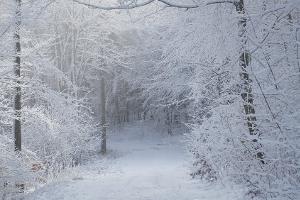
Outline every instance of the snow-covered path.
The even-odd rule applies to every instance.
[[[215,185],[201,184],[199,180],[192,180],[189,174],[189,163],[185,152],[180,141],[181,136],[167,137],[162,137],[158,134],[147,134],[150,130],[134,126],[123,129],[116,134],[111,134],[108,141],[109,152],[106,158],[97,160],[90,164],[80,167],[70,180],[63,180],[54,182],[28,195],[26,199],[45,200],[59,200],[63,199],[70,200],[152,200],[230,200],[237,199],[236,194],[220,185],[216,186]]]

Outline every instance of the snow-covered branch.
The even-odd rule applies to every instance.
[[[141,7],[145,6],[154,2],[160,2],[168,6],[168,7],[183,8],[189,9],[192,8],[196,8],[200,7],[196,4],[184,4],[176,3],[165,0],[152,0],[140,1],[128,4],[128,5],[107,6],[102,6],[84,2],[85,1],[77,0],[71,0],[79,4],[81,4],[89,7],[90,8],[105,10],[117,10],[128,9],[132,9]]]

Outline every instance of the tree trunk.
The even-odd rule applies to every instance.
[[[252,91],[252,81],[249,76],[248,69],[251,60],[251,56],[247,48],[247,37],[246,33],[247,27],[247,19],[245,15],[245,9],[244,0],[240,0],[235,3],[236,11],[241,15],[238,22],[240,45],[239,55],[240,55],[239,61],[241,84],[241,95],[243,102],[244,112],[245,112],[248,129],[251,137],[251,141],[255,143],[256,149],[257,151],[261,146],[258,142],[258,138],[259,136],[256,122],[257,120],[255,114],[256,114],[254,105],[254,101]],[[256,157],[264,164],[263,157],[263,152],[257,152]]]
[[[20,84],[21,70],[21,60],[20,56],[21,52],[20,35],[21,17],[21,0],[16,0],[16,9],[15,18],[16,16],[15,29],[14,37],[15,43],[15,55],[16,53],[15,59],[14,72],[16,80],[15,92],[14,101],[15,118],[14,123],[15,146],[15,151],[21,151],[21,88]]]
[[[105,85],[105,81],[103,77],[101,80],[101,112],[101,124],[102,128],[101,139],[101,153],[104,154],[106,153],[106,98]]]
[[[300,59],[299,50],[300,52],[299,44],[300,40],[299,39],[299,32],[300,28],[298,27],[296,27],[296,48],[297,60],[297,64],[299,72],[300,72]]]
[[[235,4],[236,8],[236,10],[241,16],[238,23],[239,32],[240,44],[240,50],[239,54],[240,54],[239,62],[240,70],[241,70],[240,75],[242,83],[241,84],[241,96],[243,100],[244,110],[246,115],[248,128],[250,133],[250,135],[257,135],[256,124],[255,109],[253,103],[252,85],[251,87],[252,80],[249,78],[249,74],[247,70],[247,69],[250,63],[250,55],[248,51],[246,46],[247,44],[247,39],[246,32],[247,20],[245,16],[244,2],[245,1],[241,0]]]

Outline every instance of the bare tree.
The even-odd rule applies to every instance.
[[[106,97],[105,84],[105,80],[103,76],[101,79],[101,125],[102,129],[101,136],[101,153],[104,154],[106,153]]]
[[[252,142],[258,143],[258,136],[259,136],[257,128],[254,103],[254,100],[252,92],[252,80],[250,79],[248,70],[251,58],[250,52],[247,49],[247,37],[246,33],[247,29],[247,19],[245,15],[245,9],[244,0],[239,0],[235,1],[231,0],[223,0],[219,1],[211,1],[205,5],[224,4],[230,4],[235,6],[237,12],[240,16],[238,22],[238,28],[239,32],[238,34],[240,41],[240,48],[238,53],[239,55],[238,61],[239,59],[240,76],[241,80],[240,89],[241,89],[240,93],[243,103],[244,110],[246,117],[246,121],[249,132]],[[155,0],[150,0],[139,3],[136,2],[128,5],[113,6],[107,7],[100,6],[88,3],[78,0],[72,0],[75,2],[87,6],[91,8],[104,10],[127,9],[131,9],[144,6],[155,2]],[[167,7],[186,8],[186,9],[197,8],[200,6],[196,4],[183,4],[173,3],[166,0],[156,0],[159,2],[166,5]],[[258,152],[256,156],[263,162],[263,152]],[[254,146],[260,146],[259,144]]]
[[[238,22],[239,34],[240,44],[240,48],[239,52],[240,56],[239,60],[239,64],[241,72],[240,74],[242,83],[241,84],[241,96],[243,100],[244,109],[247,119],[247,123],[250,135],[256,135],[257,133],[257,129],[255,113],[255,109],[253,104],[254,102],[252,91],[251,80],[249,76],[248,69],[250,63],[251,57],[250,53],[249,52],[246,47],[247,43],[246,26],[247,28],[247,19],[245,16],[245,11],[244,0],[240,0],[240,1],[235,3],[236,9],[237,12],[241,15]]]
[[[15,150],[17,151],[21,151],[21,88],[20,84],[21,70],[21,56],[20,58],[21,50],[20,36],[21,16],[21,0],[16,0],[16,10],[15,15],[16,19],[15,26],[15,31],[14,35],[15,43],[15,61],[14,72],[16,80],[15,92],[14,102],[15,116],[14,125],[15,145]]]

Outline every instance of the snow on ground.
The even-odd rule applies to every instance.
[[[108,144],[109,152],[105,158],[95,160],[90,163],[73,170],[73,174],[45,186],[28,195],[25,199],[32,200],[118,200],[234,200],[241,199],[241,193],[225,184],[205,184],[198,180],[193,180],[189,175],[189,169],[190,163],[182,143],[183,136],[162,136],[155,128],[143,123],[137,123],[115,131],[109,134]]]

